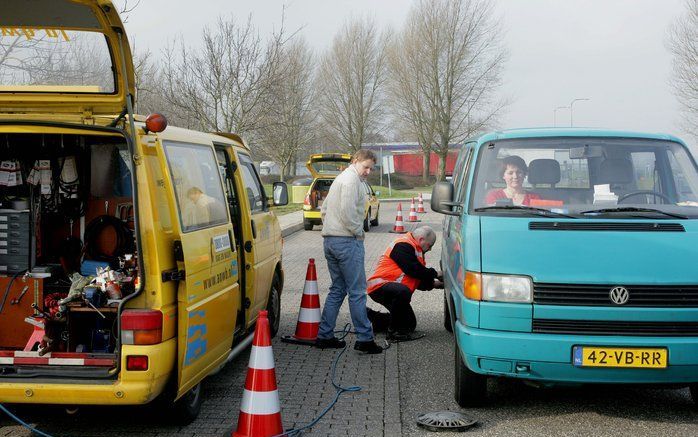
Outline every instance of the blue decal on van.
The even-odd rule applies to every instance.
[[[207,332],[207,327],[205,323],[195,324],[192,323],[193,319],[199,319],[203,322],[205,319],[205,311],[201,310],[191,312],[189,316],[189,322],[190,322],[187,334],[187,348],[184,361],[184,365],[187,366],[191,364],[206,353],[207,349],[207,341],[205,337]]]

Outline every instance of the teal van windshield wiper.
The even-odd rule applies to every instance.
[[[673,218],[682,219],[688,219],[688,217],[680,214],[671,213],[667,212],[657,209],[652,208],[628,207],[618,207],[616,208],[605,208],[593,210],[581,211],[580,214],[594,214],[617,213],[655,213],[665,215]]]
[[[576,217],[562,213],[557,212],[541,208],[519,205],[494,205],[492,206],[480,207],[473,210],[476,212],[480,212],[492,210],[517,210],[529,212],[537,215],[549,217],[555,217],[576,218]]]

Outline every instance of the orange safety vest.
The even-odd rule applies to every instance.
[[[422,265],[427,266],[422,249],[411,233],[408,233],[399,237],[389,246],[381,257],[374,273],[367,281],[367,292],[371,293],[386,283],[391,282],[395,282],[403,284],[409,288],[411,292],[414,292],[421,280],[407,275],[403,272],[394,260],[390,256],[394,246],[398,243],[408,243],[414,248],[416,257]]]

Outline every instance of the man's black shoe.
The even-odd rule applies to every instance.
[[[367,307],[367,316],[372,325],[374,333],[386,332],[389,328],[391,321],[391,314],[377,311]]]
[[[356,341],[354,345],[354,349],[358,351],[363,352],[367,354],[379,354],[383,352],[383,348],[376,344],[372,339],[371,341]]]
[[[322,349],[330,348],[333,349],[337,349],[342,348],[346,346],[346,342],[335,337],[329,339],[325,339],[317,338],[315,342],[315,347]]]

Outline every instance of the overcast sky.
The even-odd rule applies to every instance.
[[[574,103],[574,125],[671,133],[688,139],[680,129],[678,106],[670,88],[672,58],[666,47],[667,29],[684,11],[684,0],[495,0],[496,11],[504,23],[504,40],[510,55],[505,71],[502,94],[511,98],[512,103],[501,117],[501,128],[553,126],[555,107],[568,106],[573,99],[588,98]],[[232,15],[243,21],[250,13],[256,27],[264,34],[270,33],[281,21],[282,7],[286,4],[286,28],[299,31],[320,54],[329,45],[336,32],[347,18],[368,15],[381,25],[399,30],[412,3],[407,0],[273,0],[260,1],[224,0],[142,0],[136,11],[129,16],[127,27],[130,37],[140,49],[146,47],[156,54],[167,40],[180,34],[194,45],[198,42],[204,26],[214,24],[218,16]],[[557,110],[557,126],[570,126],[570,110],[565,108]]]

